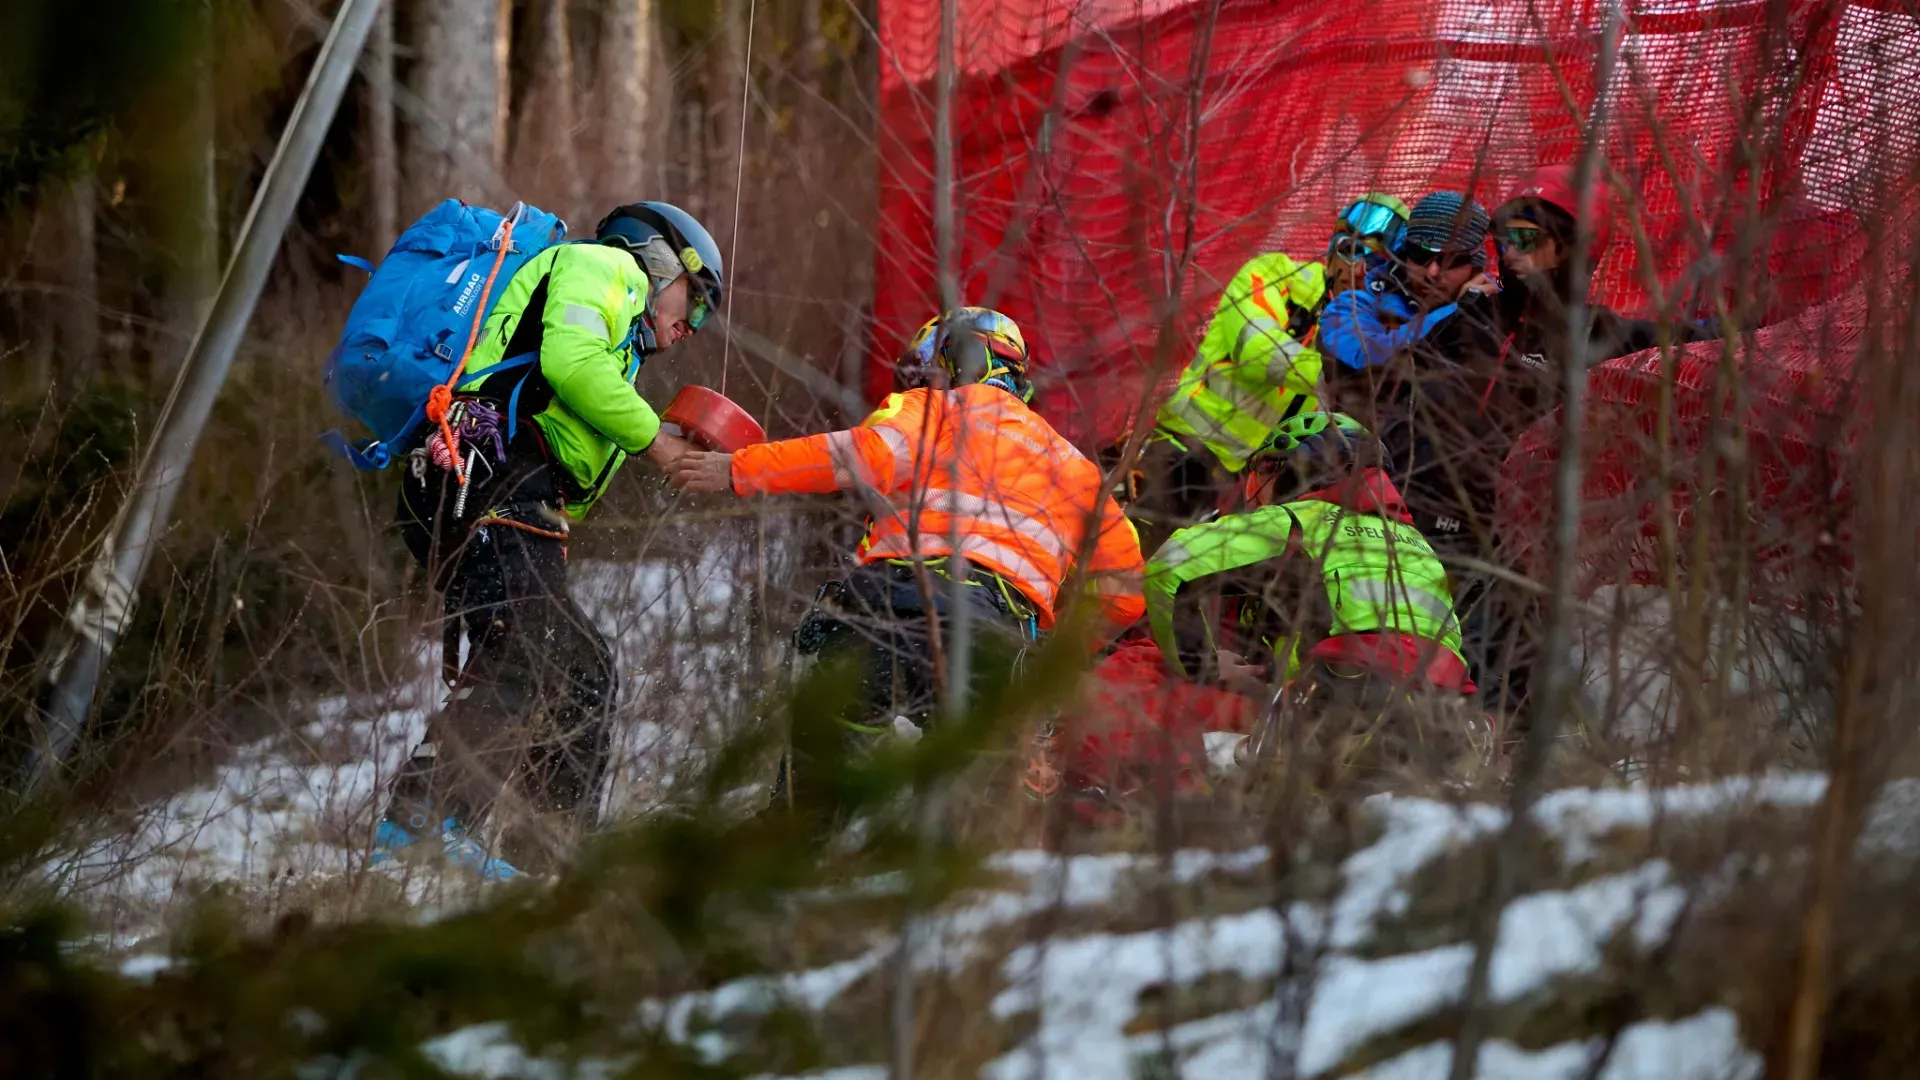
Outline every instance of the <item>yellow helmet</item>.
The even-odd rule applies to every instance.
[[[979,382],[997,386],[1028,402],[1034,394],[1027,376],[1029,356],[1022,332],[1014,320],[994,310],[982,307],[964,307],[927,321],[916,333],[896,365],[896,383],[926,386],[925,374],[937,363],[955,386]]]

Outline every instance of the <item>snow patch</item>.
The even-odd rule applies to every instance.
[[[958,972],[980,955],[986,933],[1046,910],[1097,907],[1115,900],[1129,875],[1152,873],[1163,864],[1158,857],[1121,854],[1063,857],[1038,851],[1003,852],[987,860],[989,868],[1025,878],[1023,891],[977,890],[961,893],[949,909],[916,920],[912,966],[916,972]],[[888,941],[851,960],[794,973],[739,979],[716,989],[643,1004],[640,1019],[662,1029],[669,1038],[696,1047],[708,1061],[721,1061],[733,1050],[725,1037],[713,1031],[691,1036],[696,1020],[711,1022],[727,1016],[768,1012],[783,1004],[819,1014],[857,982],[898,957],[898,942]],[[1189,883],[1215,871],[1248,872],[1264,864],[1269,856],[1265,848],[1231,852],[1178,851],[1168,860],[1174,880]],[[1249,932],[1259,939],[1261,919],[1278,920],[1269,910],[1232,918],[1252,921],[1220,929],[1232,940],[1210,943],[1208,948],[1230,953],[1240,950],[1245,961],[1275,971],[1279,953],[1246,952]],[[1073,982],[1072,965],[1098,965],[1100,957],[1099,939],[1064,959],[1053,977]],[[1125,936],[1136,973],[1149,972],[1133,993],[1153,981],[1154,957],[1140,951],[1141,943],[1155,934]],[[1032,946],[1016,952],[1006,965],[1033,963]],[[1296,917],[1317,934],[1318,914],[1304,909]],[[1132,1014],[1130,1008],[1103,1037],[1120,1041],[1119,1028]],[[889,879],[855,891],[882,891],[897,883]],[[1199,961],[1194,971],[1226,970]],[[1110,974],[1090,981],[1117,986]]]
[[[158,975],[172,969],[175,965],[174,959],[165,955],[151,954],[142,954],[128,958],[119,965],[120,974],[131,979],[150,982]]]
[[[1276,977],[1285,954],[1287,930],[1276,911],[1263,909],[1236,915],[1189,921],[1167,930],[1120,935],[1099,934],[1022,946],[1001,967],[1008,987],[989,1006],[994,1016],[1005,1019],[1023,1012],[1038,1011],[1038,1029],[1026,1045],[989,1064],[981,1074],[994,1080],[1026,1080],[1129,1075],[1134,1051],[1123,1029],[1135,1019],[1140,992],[1156,984],[1187,985],[1208,974],[1231,973],[1252,981]],[[1302,907],[1289,915],[1312,936],[1319,921],[1314,913]]]
[[[1518,898],[1503,911],[1489,973],[1490,992],[1495,1002],[1510,1002],[1547,988],[1555,979],[1599,973],[1605,946],[1623,930],[1629,930],[1643,950],[1665,942],[1686,902],[1685,891],[1670,883],[1671,866],[1656,859],[1628,873],[1601,878],[1570,890],[1535,893]],[[1301,1041],[1299,1063],[1302,1073],[1313,1076],[1336,1066],[1367,1041],[1434,1014],[1463,1000],[1474,949],[1465,943],[1374,961],[1339,954],[1326,959],[1314,990]]]
[[[1622,830],[1650,830],[1660,821],[1739,812],[1754,808],[1805,809],[1816,805],[1826,793],[1827,777],[1819,773],[1782,773],[1758,777],[1733,777],[1712,783],[1680,786],[1598,790],[1572,789],[1545,795],[1535,806],[1532,815],[1536,823],[1560,842],[1565,863],[1575,868],[1597,858],[1600,840]]]
[[[874,1065],[836,1068],[808,1073],[802,1076],[779,1078],[764,1074],[752,1078],[752,1080],[887,1080],[889,1070],[883,1066]]]
[[[441,1069],[452,1074],[477,1080],[609,1080],[623,1072],[630,1063],[617,1064],[596,1059],[586,1059],[571,1068],[561,1062],[530,1054],[515,1041],[506,1023],[485,1023],[460,1029],[422,1044],[422,1053]]]
[[[1404,886],[1417,873],[1444,856],[1454,853],[1505,826],[1506,812],[1492,805],[1473,803],[1457,806],[1426,800],[1377,795],[1365,800],[1365,811],[1385,828],[1376,843],[1353,855],[1342,864],[1345,887],[1333,910],[1330,945],[1339,949],[1352,949],[1372,937],[1375,921],[1382,914],[1404,914],[1411,900]]]
[[[1623,1030],[1609,1053],[1604,1038],[1560,1045],[1532,1053],[1500,1039],[1484,1043],[1474,1069],[1476,1080],[1582,1080],[1604,1056],[1606,1062],[1597,1080],[1752,1080],[1762,1073],[1762,1060],[1741,1044],[1736,1016],[1727,1008],[1715,1007],[1678,1022],[1651,1021],[1634,1024]],[[1436,1041],[1352,1075],[1348,1080],[1442,1080],[1449,1075],[1454,1049],[1451,1044]]]
[[[364,855],[388,780],[424,732],[426,710],[418,707],[391,709],[365,721],[345,722],[349,710],[329,701],[320,710],[332,719],[332,729],[314,734],[315,723],[301,730],[317,736],[308,742],[271,737],[239,748],[210,781],[140,811],[129,828],[48,865],[47,873],[100,914],[112,933],[137,941],[157,931],[178,898],[199,884],[220,883],[264,887],[276,881],[311,883],[348,874],[364,866]],[[346,744],[342,754],[321,754],[315,745],[325,739]]]

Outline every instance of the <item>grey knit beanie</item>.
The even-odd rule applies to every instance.
[[[1469,255],[1475,268],[1484,268],[1486,261],[1485,243],[1489,234],[1491,223],[1489,214],[1479,203],[1456,191],[1437,191],[1424,196],[1412,207],[1404,243],[1424,248],[1430,251],[1457,252]]]

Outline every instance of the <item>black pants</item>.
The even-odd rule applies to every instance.
[[[1485,575],[1458,575],[1464,582],[1457,607],[1462,613],[1462,651],[1487,709],[1509,719],[1508,732],[1518,731],[1526,719],[1530,701],[1530,682],[1539,647],[1542,614],[1538,596],[1517,586]]]
[[[433,757],[416,756],[396,782],[391,816],[404,824],[424,814],[433,824],[448,816],[472,823],[509,789],[539,812],[564,811],[591,820],[610,750],[609,714],[618,685],[610,647],[569,593],[559,500],[548,466],[536,453],[511,454],[494,474],[475,480],[464,515],[453,515],[458,485],[451,474],[431,467],[408,471],[397,514],[408,547],[444,595],[449,649],[463,637],[469,649],[447,707],[429,722],[428,741],[437,749]]]
[[[939,711],[928,604],[937,618],[943,644],[952,644],[952,580],[928,570],[924,582],[912,567],[885,563],[864,566],[822,588],[811,611],[794,635],[797,652],[820,655],[823,660],[851,658],[860,680],[858,695],[863,724],[881,728],[900,715],[920,723]],[[1032,636],[1030,617],[1012,588],[991,575],[977,571],[962,588],[963,602],[969,605],[977,636],[1001,636],[1014,641]],[[977,687],[981,667],[975,664]]]

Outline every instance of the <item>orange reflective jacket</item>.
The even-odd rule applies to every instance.
[[[859,556],[862,562],[949,555],[956,531],[965,559],[1004,578],[1036,606],[1041,627],[1052,627],[1059,590],[1090,532],[1094,535],[1087,571],[1094,596],[1113,628],[1128,626],[1143,614],[1143,561],[1134,529],[1104,489],[1099,470],[1021,401],[998,388],[976,384],[948,391],[919,388],[889,399],[890,413],[882,409],[857,428],[748,447],[732,455],[732,484],[739,495],[860,491],[875,499],[874,524]]]

